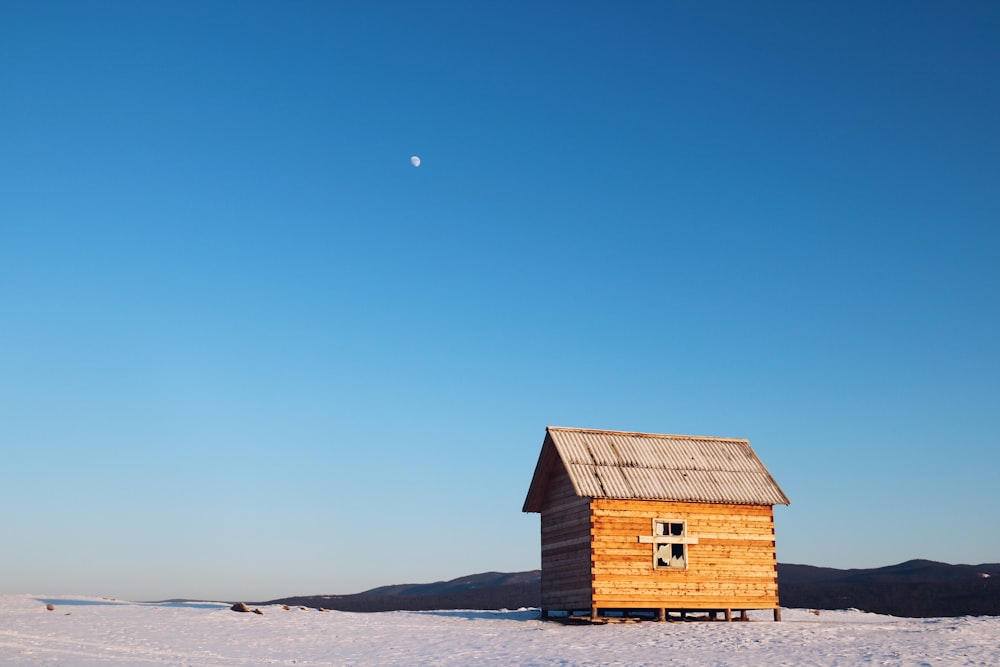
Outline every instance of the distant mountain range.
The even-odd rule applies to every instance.
[[[974,565],[953,565],[925,560],[912,560],[900,564],[871,569],[840,569],[794,564],[778,564],[779,595],[783,606],[816,609],[834,609],[855,608],[870,612],[912,617],[932,617],[978,615],[1000,615],[1000,563]],[[434,583],[389,585],[350,595],[320,595],[291,597],[255,604],[282,604],[334,610],[366,612],[400,610],[461,609],[489,609],[535,607],[540,605],[540,570],[512,573],[487,572]]]
[[[540,605],[540,569],[525,572],[509,573],[490,572],[466,576],[453,580],[422,584],[406,584],[383,586],[360,593],[347,595],[323,595],[290,597],[256,604],[282,604],[334,610],[367,612],[401,610],[461,609],[490,609],[536,607]]]
[[[973,565],[955,565],[925,560],[912,560],[895,565],[871,569],[839,569],[790,564],[778,564],[779,595],[782,605],[789,607],[824,609],[855,608],[871,612],[910,617],[934,617],[976,615],[1000,615],[1000,563]]]

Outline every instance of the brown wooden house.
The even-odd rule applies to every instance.
[[[549,427],[522,511],[541,513],[542,615],[585,615],[594,621],[616,615],[652,615],[659,619],[695,611],[732,618],[732,613],[756,609],[773,610],[775,620],[780,620],[773,506],[790,502],[745,439],[666,435]]]

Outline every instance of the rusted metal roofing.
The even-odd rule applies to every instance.
[[[536,470],[524,506],[524,512],[540,512],[546,483],[554,465],[559,462],[565,468],[578,497],[659,500],[760,505],[791,504],[745,439],[636,433],[555,427],[548,427]]]

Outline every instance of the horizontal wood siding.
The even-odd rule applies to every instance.
[[[594,606],[604,608],[732,609],[769,609],[778,607],[773,511],[771,506],[762,506],[600,499],[593,499],[590,504],[592,531],[591,551]],[[674,519],[687,521],[687,536],[697,538],[697,544],[688,544],[688,566],[686,570],[658,569],[653,568],[653,544],[639,543],[638,536],[652,536],[652,519]]]
[[[541,559],[542,571],[541,590],[543,611],[589,609],[591,592],[590,527],[590,512],[589,499],[576,496],[568,475],[562,466],[554,466],[541,512]]]

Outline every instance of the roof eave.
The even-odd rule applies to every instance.
[[[554,462],[558,454],[547,430],[546,435],[538,458],[530,485],[521,512],[530,513],[528,512],[540,513],[544,499],[546,483]]]

